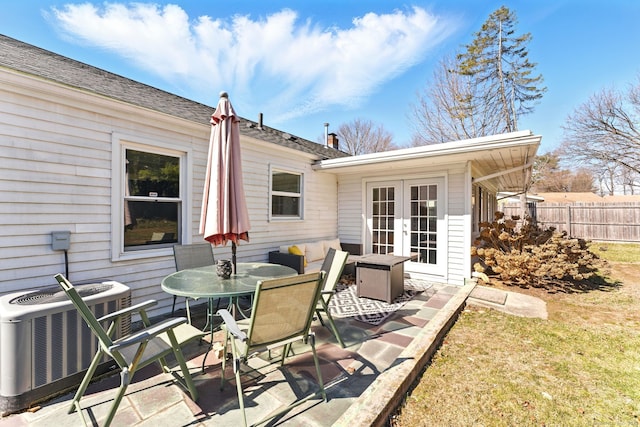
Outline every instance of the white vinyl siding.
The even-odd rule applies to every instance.
[[[450,169],[448,177],[448,210],[447,215],[448,221],[448,251],[447,274],[449,283],[460,285],[464,285],[464,278],[470,276],[470,249],[471,243],[469,237],[470,214],[466,211],[471,196],[465,192],[465,173],[464,169]]]
[[[113,243],[120,233],[122,166],[114,156],[120,156],[122,144],[137,144],[178,155],[184,164],[184,192],[181,242],[187,243],[204,241],[198,233],[210,130],[207,116],[197,123],[4,69],[0,69],[0,195],[0,294],[55,285],[52,275],[65,271],[64,252],[51,249],[51,231],[71,231],[71,245],[68,255],[70,281],[77,283],[108,279],[120,281],[132,289],[134,303],[151,298],[160,302],[152,316],[170,309],[172,297],[161,291],[160,284],[163,277],[175,271],[171,247],[159,248],[136,260],[118,256],[120,246]],[[251,224],[250,241],[238,244],[237,255],[240,261],[267,261],[268,252],[286,244],[339,237],[343,243],[364,243],[366,183],[371,181],[444,178],[447,270],[438,280],[461,285],[470,274],[471,172],[467,162],[448,164],[432,160],[428,164],[405,163],[401,160],[367,172],[315,171],[312,165],[318,160],[316,156],[242,135],[240,139],[245,190]],[[299,173],[302,178],[303,215],[298,220],[270,221],[270,200],[269,185],[272,168]],[[213,248],[216,259],[230,257],[231,246]]]
[[[161,291],[160,284],[163,277],[175,271],[171,247],[159,250],[152,256],[140,259],[112,260],[112,239],[120,230],[113,227],[112,203],[116,194],[111,188],[121,179],[114,173],[113,152],[115,139],[186,153],[188,164],[185,170],[188,190],[183,199],[185,206],[183,243],[203,241],[198,231],[210,130],[207,117],[196,123],[141,108],[21,74],[0,70],[0,160],[2,167],[0,178],[0,294],[55,285],[53,275],[65,271],[64,252],[51,250],[51,231],[71,231],[71,246],[68,252],[70,281],[77,283],[108,279],[120,281],[132,289],[134,303],[151,298],[157,299],[159,303],[152,315],[168,311],[173,298]],[[244,185],[251,223],[250,242],[240,242],[237,252],[240,261],[266,261],[269,251],[289,242],[329,238],[337,236],[337,187],[335,175],[315,172],[310,166],[316,159],[305,153],[241,136]],[[269,168],[273,164],[305,174],[304,220],[269,224],[268,197]],[[230,257],[230,246],[213,248],[217,259]]]
[[[70,280],[77,283],[108,278],[119,281],[132,288],[134,300],[156,298],[167,305],[169,298],[159,288],[160,279],[174,270],[170,249],[163,255],[144,260],[113,262],[111,258],[112,233],[121,232],[112,228],[112,187],[114,179],[112,167],[112,134],[118,132],[151,141],[170,139],[173,145],[201,153],[202,160],[206,157],[207,126],[199,125],[37,79],[0,71],[0,160],[3,170],[0,179],[0,248],[1,264],[0,293],[53,286],[53,275],[65,271],[64,252],[51,250],[51,231],[71,231],[68,255]],[[190,194],[184,202],[194,203]]]
[[[343,242],[360,244],[364,242],[363,223],[363,212],[367,211],[362,198],[367,191],[363,186],[362,177],[358,175],[339,175],[338,196],[339,201],[337,206],[339,219],[338,224],[339,228],[338,235]]]

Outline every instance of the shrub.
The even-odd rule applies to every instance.
[[[474,265],[474,270],[489,275],[497,275],[505,284],[512,285],[542,287],[556,286],[568,281],[579,282],[588,280],[600,269],[604,267],[604,262],[596,255],[589,251],[587,242],[582,239],[568,237],[565,232],[559,233],[553,226],[543,230],[526,217],[521,227],[517,227],[517,221],[521,218],[513,216],[507,220],[502,212],[496,212],[494,221],[480,223],[480,234],[471,249],[472,256],[477,256],[478,260]]]

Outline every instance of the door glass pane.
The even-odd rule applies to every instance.
[[[411,197],[410,206],[411,206],[410,231],[410,252],[419,254],[418,263],[437,264],[437,185],[418,185],[412,186],[409,193]]]
[[[429,188],[429,200],[437,200],[437,185],[430,185]]]
[[[394,187],[377,187],[372,189],[372,249],[373,253],[385,254],[389,253],[393,253],[394,235],[394,212],[395,208],[394,203]]]
[[[428,200],[427,190],[427,186],[420,186],[420,199],[423,200]]]

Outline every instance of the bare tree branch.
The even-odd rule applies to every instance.
[[[393,142],[393,136],[381,125],[376,125],[371,121],[358,118],[349,123],[340,124],[337,134],[340,139],[346,146],[345,151],[353,155],[365,154],[369,153],[386,151],[397,148]]]
[[[604,89],[590,97],[588,101],[577,107],[565,122],[562,149],[564,156],[571,158],[575,162],[585,165],[597,170],[608,190],[613,193],[615,180],[625,181],[627,186],[636,186],[640,181],[640,119],[640,80],[625,93],[610,89]]]

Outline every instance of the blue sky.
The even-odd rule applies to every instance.
[[[539,154],[556,149],[562,138],[561,126],[574,109],[603,88],[625,89],[640,77],[640,1],[554,0],[503,1],[454,0],[402,2],[389,0],[257,1],[220,2],[211,0],[184,0],[169,2],[150,2],[26,0],[4,3],[0,15],[0,33],[214,107],[220,91],[226,90],[239,115],[254,120],[263,112],[265,124],[317,142],[323,135],[325,122],[330,123],[330,131],[336,131],[340,124],[359,118],[382,124],[398,145],[408,145],[413,131],[410,120],[411,108],[433,73],[439,60],[468,44],[490,14],[504,4],[518,15],[518,33],[531,32],[530,59],[538,64],[537,71],[543,75],[548,90],[533,114],[522,117],[519,127],[544,136]]]

